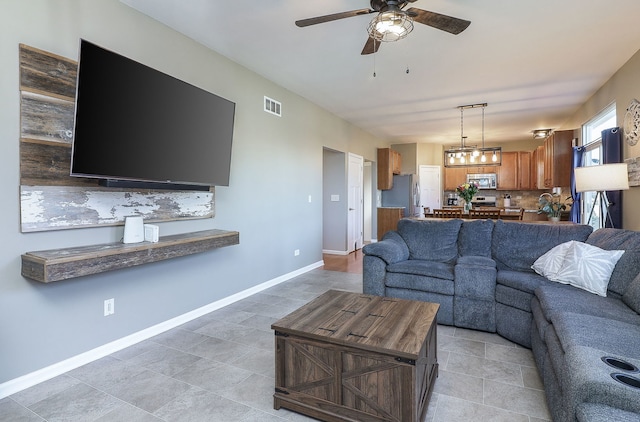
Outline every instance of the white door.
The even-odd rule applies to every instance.
[[[372,175],[373,169],[372,162],[368,161],[364,163],[364,173],[363,184],[364,188],[363,195],[363,240],[366,242],[370,242],[372,238],[372,219],[373,209],[372,205],[373,201],[373,196]]]
[[[347,252],[349,253],[361,248],[363,244],[363,174],[364,160],[362,156],[349,153],[348,164],[348,215],[347,228],[348,232],[347,239]]]
[[[438,208],[442,208],[442,196],[441,173],[441,166],[419,165],[419,171],[420,185],[421,189],[420,196],[420,203],[421,207],[428,207],[432,210]],[[423,215],[421,211],[421,216]]]

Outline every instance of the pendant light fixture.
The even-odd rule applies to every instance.
[[[484,138],[484,113],[487,103],[481,103],[477,104],[457,106],[461,113],[461,135],[460,146],[453,146],[444,150],[443,160],[445,167],[493,166],[497,166],[501,165],[501,147],[485,147]],[[472,146],[466,144],[467,137],[464,134],[464,110],[469,109],[478,108],[482,107],[482,145],[479,149],[476,144]]]

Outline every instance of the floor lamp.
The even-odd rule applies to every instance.
[[[575,168],[575,174],[576,192],[589,192],[593,191],[597,192],[587,223],[591,220],[596,206],[600,206],[600,227],[605,227],[606,219],[608,217],[612,227],[614,227],[609,211],[610,204],[605,191],[625,190],[629,189],[627,163],[618,163],[616,164],[608,164]]]

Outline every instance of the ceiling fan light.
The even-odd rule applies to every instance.
[[[369,36],[377,41],[386,42],[390,42],[397,41],[407,36],[413,29],[413,19],[407,15],[403,11],[387,11],[379,13],[370,23],[368,29]]]

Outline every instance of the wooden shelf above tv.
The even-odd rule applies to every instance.
[[[213,230],[195,232],[161,237],[157,243],[145,242],[132,244],[112,243],[69,248],[30,252],[22,254],[22,276],[44,283],[57,281],[155,262],[198,253],[213,249],[239,244],[239,232],[235,231]]]

